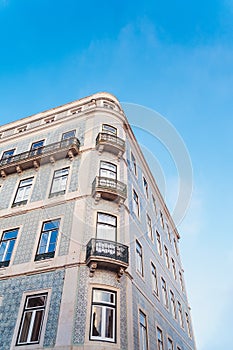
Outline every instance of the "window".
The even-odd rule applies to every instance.
[[[50,192],[49,197],[53,197],[53,196],[61,194],[65,194],[68,176],[69,172],[69,168],[65,168],[54,171],[54,172],[51,189]]]
[[[178,314],[180,326],[183,328],[184,326],[183,322],[182,309],[181,303],[179,301],[177,302],[178,308]]]
[[[147,330],[146,317],[144,313],[140,310],[139,315],[139,319],[140,333],[139,338],[140,336],[140,350],[146,350],[148,349],[147,334]]]
[[[32,143],[30,151],[30,154],[31,156],[41,154],[42,152],[42,151],[44,144],[44,140],[42,140]]]
[[[189,317],[188,313],[186,311],[185,315],[186,317],[186,321],[188,332],[188,334],[190,338],[192,337],[191,328]]]
[[[170,229],[168,224],[166,224],[167,232],[168,238],[171,243],[171,238]]]
[[[168,340],[168,350],[173,350],[173,342],[169,337]]]
[[[161,278],[162,294],[163,298],[163,302],[166,307],[168,307],[168,301],[167,292],[166,283],[164,279],[163,278],[162,276]]]
[[[136,160],[132,152],[131,151],[131,156],[132,168],[135,176],[137,176],[137,167]]]
[[[16,229],[8,230],[3,232],[2,237],[0,243],[0,267],[5,267],[9,265],[11,257],[15,243],[17,236],[18,232],[18,228]]]
[[[26,204],[28,200],[31,188],[32,187],[33,177],[26,179],[20,181],[12,206],[13,207],[19,205]]]
[[[17,132],[20,133],[25,132],[27,129],[27,125],[23,126],[17,129]]]
[[[172,264],[172,270],[174,279],[176,279],[177,278],[176,273],[176,269],[175,262],[173,258],[171,258]]]
[[[12,157],[15,151],[15,149],[11,149],[11,150],[4,151],[2,155],[1,160],[6,160],[3,162],[1,162],[2,165],[7,163],[11,161],[11,157]]]
[[[38,344],[40,340],[41,331],[43,322],[47,298],[47,293],[43,294],[37,295],[27,297],[24,308],[22,317],[19,331],[17,341],[17,345]]]
[[[155,198],[152,194],[152,199],[154,211],[157,218],[157,213],[158,215],[157,211],[157,207]]]
[[[143,268],[142,251],[142,247],[138,241],[136,239],[136,268],[139,273],[143,276]]]
[[[153,241],[153,237],[152,224],[151,219],[149,215],[147,215],[147,228],[148,234],[151,240]]]
[[[70,138],[75,137],[75,133],[76,131],[75,130],[71,130],[71,131],[66,132],[62,134],[62,140],[66,140]]]
[[[47,124],[54,122],[55,118],[55,116],[54,116],[44,119],[44,122]]]
[[[139,199],[137,194],[135,190],[133,190],[133,204],[132,202],[133,206],[133,211],[138,218],[139,216]]]
[[[168,247],[167,249],[166,245],[164,245],[165,259],[167,268],[169,269],[170,265],[169,262],[169,258]]]
[[[183,279],[181,271],[179,271],[179,276],[181,288],[184,293],[184,288]]]
[[[163,350],[163,335],[162,331],[158,326],[157,329],[157,340],[158,350]]]
[[[104,177],[114,179],[116,180],[117,178],[117,166],[114,164],[109,162],[101,161],[100,164],[99,176],[102,177]]]
[[[97,230],[96,234],[97,238],[102,239],[110,240],[112,241],[116,241],[116,233],[117,223],[117,219],[115,216],[108,214],[98,212],[97,215]]]
[[[145,178],[144,176],[143,179],[143,186],[144,192],[147,198],[148,198],[148,184],[146,179]]]
[[[164,223],[163,214],[161,210],[160,213],[160,223],[162,228],[164,229]]]
[[[162,256],[162,252],[161,241],[160,235],[156,230],[156,234],[157,246],[158,252],[160,256]]]
[[[91,320],[90,339],[93,340],[116,342],[116,293],[110,291],[97,289],[93,289],[92,298]]]
[[[176,320],[176,310],[175,301],[174,292],[173,294],[172,290],[170,290],[170,298],[172,313],[173,316]]]
[[[179,255],[179,253],[176,239],[175,237],[173,241],[174,241],[174,246],[176,254]]]
[[[177,345],[177,350],[181,350],[182,349],[178,346]]]
[[[116,128],[112,126],[107,124],[103,124],[102,127],[102,131],[108,133],[115,135],[117,135],[117,130]]]
[[[154,293],[158,296],[158,289],[157,274],[156,268],[154,264],[152,262],[151,264],[152,280],[152,288]]]
[[[35,260],[40,260],[54,257],[55,253],[57,239],[59,228],[60,223],[60,219],[56,219],[58,220],[54,220],[48,221],[43,223],[40,239],[40,240]]]

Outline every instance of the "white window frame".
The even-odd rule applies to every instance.
[[[156,267],[152,261],[151,263],[151,268],[152,284],[152,289],[154,294],[158,297],[159,293],[158,292],[158,284],[157,271]]]
[[[170,268],[169,253],[168,249],[166,245],[164,245],[164,253],[165,257],[166,265],[168,269]]]
[[[137,165],[135,157],[132,151],[131,152],[131,160],[133,172],[136,177],[137,177]]]
[[[148,350],[148,338],[147,323],[147,319],[146,315],[143,311],[139,309],[139,349],[142,350]],[[143,323],[142,321],[143,318]]]
[[[156,332],[157,334],[157,338],[156,336],[157,342],[158,350],[162,350],[164,349],[163,342],[163,332],[161,328],[157,326]],[[161,335],[161,338],[158,336]]]
[[[172,270],[173,276],[175,280],[177,279],[176,268],[176,266],[174,258],[171,257],[172,266]]]
[[[143,179],[143,187],[144,193],[147,199],[148,199],[149,195],[149,189],[148,182],[145,177],[144,175],[142,181]]]
[[[13,350],[19,350],[17,349],[23,350],[30,349],[37,350],[39,345],[41,348],[44,340],[46,324],[47,323],[49,307],[50,303],[51,295],[51,289],[44,289],[42,290],[36,290],[29,292],[25,292],[22,297],[20,305],[16,324],[13,337],[12,339],[11,348]],[[39,295],[43,295],[41,294],[47,294],[47,298],[45,310],[44,314],[43,323],[41,329],[39,342],[37,344],[23,345],[17,345],[17,341],[20,330],[22,317],[23,317],[24,308],[27,297]]]
[[[160,256],[162,256],[162,250],[161,237],[158,231],[156,231],[156,235],[157,249]]]
[[[172,314],[175,320],[177,318],[176,311],[176,307],[175,296],[172,290],[170,290],[170,299]]]
[[[163,303],[166,308],[168,308],[168,298],[167,291],[167,287],[165,279],[161,276],[161,281],[162,295]]]
[[[143,265],[143,254],[142,245],[138,242],[140,241],[136,240],[135,245],[136,262],[136,270],[142,277],[144,272]]]
[[[104,212],[97,212],[96,225],[96,238],[105,240],[104,239],[115,242],[117,241],[117,217],[114,215]],[[112,231],[108,233],[114,234],[114,239],[109,239],[112,237],[107,238],[103,238],[98,235],[98,228],[102,226],[106,226],[107,230],[108,229]],[[105,220],[101,221],[100,218],[101,215],[107,219],[108,218],[109,218],[116,222],[113,224],[109,223],[108,220]]]
[[[3,256],[1,260],[0,261],[0,267],[4,267],[9,266],[14,249],[16,241],[18,236],[19,230],[19,228],[13,228],[15,229],[11,229],[5,230],[2,232],[2,234],[0,242],[0,251],[4,243],[5,241],[6,243],[6,247],[5,245]],[[3,237],[8,233],[16,231],[17,232],[15,236],[16,237],[6,239],[6,238]],[[6,257],[8,253],[10,244],[12,244],[9,242],[14,242],[13,245],[10,256],[10,258],[9,260],[5,260]]]
[[[91,312],[91,320],[89,338],[92,341],[99,341],[116,343],[116,336],[117,314],[117,293],[114,291],[106,289],[94,288],[92,290]],[[102,315],[101,330],[101,334],[100,336],[96,336],[92,334],[93,332],[93,328],[94,314],[93,310],[94,306],[100,307],[102,311]],[[109,309],[113,311],[113,318],[112,322],[113,332],[113,337],[111,338],[105,336],[106,326],[106,320],[107,310],[110,310]],[[114,299],[113,303],[101,300],[95,301],[94,299],[94,295],[95,291],[98,291],[113,295]]]
[[[136,191],[134,190],[136,189],[133,189],[132,194],[132,201],[133,211],[134,213],[137,217],[138,219],[140,216],[140,210],[139,197]],[[136,200],[134,196],[134,195],[136,195]]]
[[[152,222],[150,217],[147,213],[146,217],[147,221],[147,227],[148,235],[152,242],[154,241],[153,232],[152,226]]]
[[[167,346],[168,348],[168,350],[174,350],[174,345],[173,341],[169,336],[167,340],[168,340]]]
[[[14,198],[12,206],[13,207],[20,205],[28,204],[27,203],[28,201],[30,196],[33,184],[34,177],[30,177],[20,180],[20,181],[17,188]],[[24,189],[22,192],[23,192],[22,198],[24,198],[21,200],[16,202],[17,196],[18,198],[19,190]],[[20,185],[24,182],[30,180],[32,182],[27,185]],[[27,194],[27,190],[28,188],[28,192]]]
[[[50,190],[49,197],[50,198],[59,195],[65,194],[67,187],[67,183],[68,181],[70,168],[69,167],[65,167],[65,168],[55,170],[53,174],[53,176]],[[55,183],[55,181],[58,181],[58,187],[61,188],[59,191],[54,191]],[[66,183],[64,185],[63,182],[65,182]],[[61,173],[59,176],[59,172]],[[65,178],[65,181],[64,180]]]
[[[61,227],[61,219],[59,218],[55,219],[52,219],[47,221],[43,221],[41,229],[39,242],[38,245],[37,252],[35,257],[35,261],[41,260],[54,257],[58,240],[60,225]],[[54,232],[57,231],[56,236],[56,240],[54,248],[54,250],[50,252],[48,251],[49,249],[52,233]],[[45,248],[45,252],[41,253],[39,253],[41,245],[42,240],[42,236],[45,234],[47,234],[48,238],[47,239],[46,247]],[[51,228],[50,230],[44,229],[45,225],[49,223],[52,222],[58,222],[58,227]]]

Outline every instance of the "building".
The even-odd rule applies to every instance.
[[[0,127],[0,323],[0,350],[18,349],[101,350],[150,350],[194,350],[195,344],[178,245],[179,235],[153,177],[139,147],[118,100],[109,93],[98,93],[82,99],[11,123]]]

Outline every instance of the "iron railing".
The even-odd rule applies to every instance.
[[[70,149],[74,146],[75,147],[79,150],[80,144],[79,140],[74,137],[54,143],[32,150],[17,154],[0,160],[0,168],[6,166],[13,164],[15,164],[22,161],[27,160],[40,158],[46,155],[58,152],[60,150]]]
[[[103,191],[110,192],[119,196],[123,198],[124,199],[126,199],[127,195],[127,185],[122,182],[112,178],[96,176],[92,184],[92,195],[99,191]]]
[[[125,141],[122,139],[113,134],[101,132],[97,135],[96,141],[96,145],[103,144],[109,144],[114,145],[123,150],[125,150]]]
[[[101,257],[111,259],[115,261],[121,262],[128,265],[128,246],[122,244],[114,241],[107,240],[101,239],[93,238],[88,242],[86,250],[86,261],[90,260],[90,258],[95,257]]]

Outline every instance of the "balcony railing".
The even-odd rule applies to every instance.
[[[123,183],[115,179],[110,178],[106,177],[101,177],[97,176],[94,180],[92,184],[92,196],[96,197],[100,196],[105,199],[119,201],[124,202],[127,196],[127,186]]]
[[[76,155],[77,155],[79,151],[80,143],[77,138],[74,137],[54,143],[32,150],[17,154],[4,159],[0,159],[0,170],[1,176],[16,172],[20,172],[23,170],[33,167],[38,167],[42,162],[46,163],[47,162],[53,162],[64,157],[68,156],[71,158]]]
[[[106,266],[113,267],[111,266],[122,267],[128,267],[128,246],[122,244],[117,242],[108,240],[92,238],[87,244],[86,253],[86,260],[87,264],[94,261]]]
[[[105,150],[118,155],[119,158],[125,151],[125,141],[115,135],[108,133],[100,132],[97,137],[96,140],[96,147],[101,153],[104,149]]]

